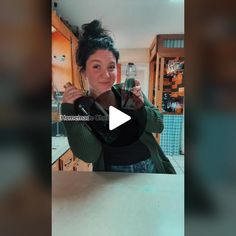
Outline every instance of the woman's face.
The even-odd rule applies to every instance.
[[[107,50],[96,50],[94,54],[90,55],[87,61],[86,62],[86,66],[85,75],[88,81],[89,89],[92,94],[96,96],[98,96],[107,91],[110,90],[116,79],[117,75],[117,69],[116,60],[112,52],[111,52]]]

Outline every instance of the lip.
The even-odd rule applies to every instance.
[[[105,81],[107,82],[100,82],[100,84],[105,84],[103,85],[110,84],[110,81]]]

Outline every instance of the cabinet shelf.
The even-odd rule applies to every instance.
[[[150,74],[149,87],[149,100],[163,112],[163,114],[174,114],[178,115],[183,114],[184,88],[184,34],[165,34],[163,35],[157,35],[155,36],[149,49]],[[171,109],[176,111],[170,111]]]

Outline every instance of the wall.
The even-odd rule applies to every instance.
[[[121,63],[121,82],[125,82],[125,75],[126,67],[128,62],[134,62],[137,68],[137,78],[140,82],[142,90],[147,97],[148,97],[149,77],[149,64],[148,49],[144,48],[139,48],[133,49],[119,49],[120,53],[120,58],[119,62]]]
[[[149,63],[148,48],[140,48],[122,49],[123,48],[119,49],[120,55],[120,60],[119,60],[121,64],[130,62],[131,61],[135,63]]]

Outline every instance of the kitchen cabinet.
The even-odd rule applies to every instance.
[[[87,163],[81,160],[77,157],[73,156],[73,154],[71,150],[69,149],[56,161],[52,164],[52,171],[70,171],[87,172],[91,172],[93,167],[92,168],[92,163]]]
[[[74,171],[85,172],[93,171],[92,170],[92,163],[87,163],[76,157],[75,156],[74,165]]]
[[[74,160],[72,151],[69,149],[62,157],[61,156],[59,160],[60,164],[60,170],[65,171],[73,171],[73,165]]]
[[[65,91],[64,86],[67,82],[71,83],[76,87],[81,90],[87,90],[87,84],[80,72],[80,68],[76,63],[76,53],[78,46],[78,39],[56,13],[56,11],[52,11],[52,28],[51,26],[52,34],[52,117],[52,124],[57,123],[59,130],[59,134],[65,135],[60,128],[62,124],[61,123],[59,118],[60,110],[60,105],[64,91]],[[66,137],[55,137],[59,135],[52,132],[53,137],[52,138],[53,143],[52,148],[52,171],[92,171],[92,164],[85,163],[77,157],[75,157],[70,149]]]
[[[148,96],[150,101],[159,108],[159,110],[165,114],[183,114],[184,102],[184,38],[184,34],[164,34],[160,35],[156,35],[153,40],[150,46],[149,51],[149,68],[150,72],[149,87],[149,92]],[[159,135],[155,135],[158,141],[160,141]]]
[[[70,171],[87,172],[91,172],[93,169],[92,163],[87,163],[83,161],[78,157],[74,156],[69,146],[69,144],[67,138],[62,136],[60,137],[52,137],[52,171]]]
[[[149,100],[155,105],[162,111],[163,107],[163,92],[168,93],[173,97],[183,97],[184,93],[183,78],[184,52],[184,34],[164,34],[162,35],[156,35],[149,49],[149,67],[150,71],[149,90]],[[168,90],[168,85],[170,86],[169,91]],[[176,91],[178,87],[180,90]]]
[[[76,63],[76,56],[75,58],[77,48],[79,43],[77,38],[67,26],[63,22],[57,15],[54,10],[52,13],[52,76],[53,90],[56,91],[64,92],[64,86],[68,81],[77,87],[77,88],[82,90],[86,89],[86,82],[83,78]]]
[[[52,171],[59,171],[60,169],[59,160],[58,160],[54,163],[53,163],[52,167]]]

